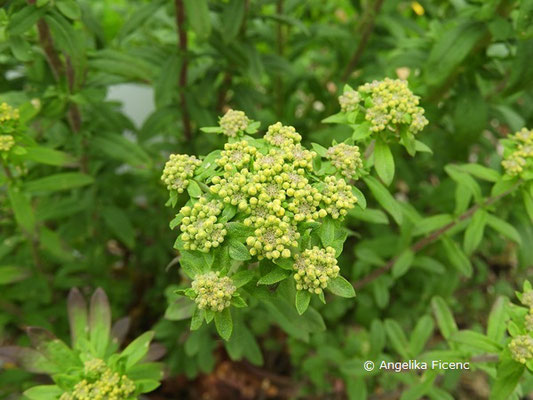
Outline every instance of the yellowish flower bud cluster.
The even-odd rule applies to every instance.
[[[349,89],[344,91],[342,95],[338,97],[338,99],[342,112],[350,112],[355,111],[358,107],[361,98],[360,94],[356,91],[352,89]]]
[[[357,199],[352,192],[351,188],[344,179],[338,179],[332,176],[330,176],[325,178],[326,187],[322,193],[323,202],[326,204],[326,210],[328,214],[332,216],[333,219],[337,219],[346,215],[350,209],[354,207],[357,201]]]
[[[0,105],[0,128],[9,123],[17,123],[20,117],[19,110],[15,108],[4,102],[3,101]]]
[[[313,159],[317,156],[317,153],[306,149],[302,146],[298,144],[293,147],[286,153],[285,158],[293,163],[294,167],[299,168],[303,168],[311,170],[312,168],[312,163]]]
[[[248,144],[247,140],[231,143],[226,143],[219,159],[215,162],[226,171],[230,171],[234,169],[239,170],[250,165],[253,156],[257,153],[256,148]]]
[[[13,136],[9,135],[0,135],[0,151],[4,151],[6,152],[10,150],[15,144],[15,140]]]
[[[371,130],[375,132],[383,131],[391,125],[404,124],[408,124],[410,133],[415,134],[422,130],[428,123],[427,119],[424,116],[424,110],[418,106],[419,102],[419,97],[414,95],[409,89],[407,81],[387,78],[382,81],[375,81],[363,85],[358,88],[359,92],[370,95],[371,106],[367,108],[365,117],[371,124]]]
[[[265,141],[266,141],[272,145],[284,149],[289,149],[296,144],[301,143],[301,135],[297,133],[294,127],[290,126],[285,126],[278,122],[276,124],[270,125],[264,137]]]
[[[181,238],[184,243],[185,250],[198,250],[202,252],[209,252],[212,248],[216,248],[223,242],[227,232],[224,224],[217,222],[217,218],[224,207],[223,203],[217,200],[209,200],[202,196],[192,207],[188,206],[183,207],[180,212],[184,216],[181,222]]]
[[[210,188],[211,193],[215,194],[221,197],[224,203],[238,206],[240,211],[248,212],[250,208],[248,202],[248,188],[250,185],[248,182],[249,171],[246,169],[241,170],[243,171],[233,174],[227,174],[227,178],[222,178],[218,176],[213,177],[212,180],[213,185]]]
[[[330,159],[333,166],[345,177],[349,179],[357,177],[359,170],[364,166],[358,146],[345,144],[346,143],[340,143],[329,148],[326,153],[326,158]]]
[[[246,241],[247,245],[250,247],[249,251],[252,256],[256,256],[260,259],[266,258],[270,259],[287,258],[291,257],[291,247],[297,247],[300,235],[291,223],[290,219],[286,216],[282,218],[273,215],[269,215],[266,219],[257,220],[254,225],[256,228],[253,236],[249,236]]]
[[[529,130],[523,127],[523,129],[508,137],[511,142],[512,150],[504,159],[501,164],[504,169],[506,174],[513,177],[520,176],[525,172],[533,170],[533,130]]]
[[[335,249],[331,247],[324,249],[315,246],[311,249],[307,249],[302,253],[295,256],[294,268],[296,272],[294,276],[297,290],[307,290],[312,293],[319,294],[327,287],[329,279],[337,277],[340,271],[335,256]]]
[[[529,360],[533,359],[533,337],[526,335],[521,335],[513,338],[509,345],[509,349],[511,353],[513,359],[523,364],[527,363]]]
[[[95,359],[85,363],[85,372],[86,378],[75,385],[71,393],[65,393],[61,395],[60,400],[127,400],[131,398],[136,388],[134,382],[125,375],[121,375],[107,367],[102,360]]]
[[[309,185],[307,185],[300,189],[295,190],[292,201],[288,204],[288,208],[294,215],[294,220],[298,222],[305,221],[314,221],[327,215],[326,209],[318,209],[322,196],[320,192],[315,188]]]
[[[181,194],[187,188],[196,168],[203,163],[194,156],[179,154],[172,154],[167,162],[166,162],[161,179],[166,185],[169,191],[174,190]]]
[[[251,121],[248,118],[243,111],[229,109],[225,114],[219,121],[219,125],[222,130],[223,134],[229,137],[235,137],[238,135],[243,133],[248,127]]]
[[[210,272],[196,276],[192,283],[192,288],[196,294],[195,301],[199,309],[205,309],[219,312],[230,306],[232,296],[236,290],[236,288],[231,278],[227,277],[221,277],[220,272]]]

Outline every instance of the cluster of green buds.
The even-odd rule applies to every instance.
[[[349,145],[345,143],[339,143],[329,148],[326,154],[326,158],[330,159],[332,164],[342,175],[348,179],[356,178],[359,172],[363,167],[363,162],[361,158],[361,154],[358,146],[353,145]]]
[[[179,154],[172,154],[167,162],[166,162],[161,179],[166,185],[169,191],[176,191],[181,194],[188,187],[190,180],[193,176],[196,169],[202,163],[194,156]]]
[[[0,151],[8,152],[15,144],[15,140],[13,136],[11,135],[0,135]]]
[[[510,136],[506,139],[501,141],[504,147],[504,159],[502,162],[502,166],[509,177],[519,177],[527,180],[529,179],[533,179],[533,130],[529,130],[526,128],[523,129]]]
[[[245,131],[248,127],[251,121],[245,114],[243,111],[229,109],[221,119],[220,117],[219,124],[223,134],[229,137],[235,137]]]
[[[349,113],[357,110],[361,101],[361,97],[359,93],[351,88],[346,88],[349,90],[345,90],[343,94],[338,97],[338,101],[342,112]]]
[[[350,187],[343,178],[338,179],[333,176],[329,176],[325,178],[326,185],[323,192],[323,198],[326,205],[326,212],[334,219],[338,219],[347,215],[348,211],[355,206],[357,200]]]
[[[295,258],[294,269],[296,271],[294,275],[297,290],[306,290],[312,293],[319,294],[326,288],[329,280],[338,276],[340,269],[337,264],[335,256],[335,248],[329,247],[322,249],[315,246],[311,249],[306,249],[302,254],[297,254]]]
[[[529,368],[533,370],[533,290],[528,281],[524,285],[524,292],[518,295],[521,302],[528,310],[523,321],[523,330],[513,337],[509,345],[509,349],[514,360],[523,364],[532,364]]]
[[[126,376],[113,371],[100,359],[94,359],[84,363],[86,377],[75,385],[71,393],[63,393],[59,400],[126,400],[130,399],[136,388],[134,382]]]
[[[379,132],[389,128],[393,129],[400,124],[408,125],[408,129],[411,133],[415,134],[422,130],[428,123],[427,119],[424,116],[424,110],[419,106],[419,97],[414,95],[409,89],[407,81],[387,78],[382,81],[375,81],[360,86],[358,90],[365,100],[366,112],[365,119],[371,123],[371,130],[375,132]]]
[[[15,133],[19,123],[19,110],[15,108],[4,102],[0,103],[0,152],[8,152],[15,146],[16,140],[12,133]]]
[[[236,288],[231,278],[226,276],[220,276],[220,271],[215,272],[209,272],[202,274],[196,276],[191,285],[195,295],[194,300],[200,310],[206,309],[219,312],[230,306],[232,298],[236,290]]]
[[[181,209],[181,213],[183,216],[181,228],[182,233],[181,238],[184,242],[184,248],[187,250],[198,250],[202,252],[209,252],[211,248],[216,248],[223,242],[227,232],[222,223],[217,222],[217,218],[221,212],[224,206],[222,202],[216,199],[209,200],[205,197],[201,197],[192,207],[186,206]]]

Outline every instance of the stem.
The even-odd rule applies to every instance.
[[[283,111],[284,103],[283,88],[283,84],[282,75],[278,74],[275,79],[276,105],[278,118],[281,118]],[[281,22],[279,21],[276,28],[276,44],[277,52],[280,57],[283,57],[284,49],[284,37],[283,26]],[[283,0],[278,0],[276,4],[276,13],[281,16],[283,13]]]
[[[371,6],[367,10],[367,16],[366,20],[363,24],[361,39],[355,52],[350,60],[342,77],[342,81],[346,81],[349,77],[357,65],[366,47],[372,33],[374,29],[375,24],[375,20],[385,0],[376,0],[373,5],[373,9]]]
[[[187,32],[185,28],[185,8],[183,0],[175,0],[176,18],[176,22],[178,37],[178,50],[182,57],[182,63],[180,73],[178,87],[179,85],[179,95],[185,138],[191,147],[193,146],[192,139],[192,133],[191,124],[185,93],[187,83],[188,61],[188,41]]]
[[[519,182],[506,191],[496,196],[490,197],[482,204],[476,204],[459,216],[456,220],[451,222],[443,227],[438,229],[415,243],[411,246],[411,250],[416,253],[437,240],[445,233],[461,222],[469,218],[479,209],[490,205],[511,193],[521,184]],[[373,271],[362,279],[354,284],[355,289],[360,289],[373,281],[385,273],[391,270],[396,261],[399,256],[395,256],[388,261],[385,265]]]
[[[2,157],[2,164],[3,170],[9,181],[13,182],[14,180],[14,178],[9,168],[6,164],[5,160]]]

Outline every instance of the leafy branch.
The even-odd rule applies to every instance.
[[[409,249],[414,253],[418,252],[430,244],[436,241],[444,234],[461,222],[469,218],[477,211],[482,208],[487,207],[510,194],[521,184],[518,182],[509,189],[498,195],[487,198],[484,202],[476,204],[467,210],[456,219],[444,226],[432,232],[432,233],[413,244]],[[379,277],[392,269],[399,257],[400,256],[395,256],[388,261],[385,265],[373,271],[362,279],[354,284],[355,289],[360,289],[372,282]]]

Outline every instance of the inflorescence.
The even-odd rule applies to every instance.
[[[533,170],[533,130],[529,130],[523,127],[523,129],[510,136],[505,142],[506,152],[502,165],[506,174],[512,177],[522,177],[527,172],[531,173]]]
[[[307,290],[312,293],[320,294],[324,288],[326,288],[329,280],[338,276],[340,270],[335,257],[335,249],[331,247],[324,249],[315,246],[311,249],[306,249],[303,253],[296,255],[294,264],[296,287],[297,290]]]
[[[422,130],[429,123],[424,114],[424,109],[419,106],[419,97],[414,95],[409,89],[407,81],[387,78],[381,81],[375,81],[362,85],[356,90],[347,87],[344,92],[339,98],[341,110],[346,113],[350,113],[359,110],[359,104],[362,103],[365,118],[370,124],[371,131],[376,132],[382,132],[388,130],[399,133],[398,128],[405,127],[410,133],[415,134]]]
[[[342,175],[348,179],[355,178],[357,177],[358,173],[363,167],[363,163],[358,146],[345,144],[344,142],[333,146],[328,149],[326,154],[326,158],[330,159],[332,164]]]
[[[0,135],[0,151],[4,151],[6,152],[10,150],[15,144],[15,140],[13,136],[9,135]]]
[[[228,276],[221,277],[219,272],[210,272],[196,276],[192,283],[192,288],[196,295],[195,301],[199,309],[205,309],[219,312],[230,306],[231,299],[236,290],[236,288],[231,278],[227,277]]]
[[[179,193],[183,193],[187,188],[196,168],[202,163],[194,156],[178,154],[172,154],[167,162],[166,162],[161,179],[166,185],[169,191],[175,190]]]
[[[134,382],[126,376],[113,371],[100,359],[92,359],[84,363],[84,379],[76,384],[72,392],[62,394],[59,400],[125,400],[130,399],[136,388]]]
[[[229,137],[235,137],[245,131],[248,127],[251,121],[245,114],[244,112],[230,109],[226,112],[224,116],[220,118],[219,123],[221,129],[223,134]]]
[[[527,334],[520,335],[513,337],[509,345],[509,349],[514,360],[524,364],[533,359],[533,290],[525,290],[521,296],[521,303],[530,309],[524,320],[524,327]]]

